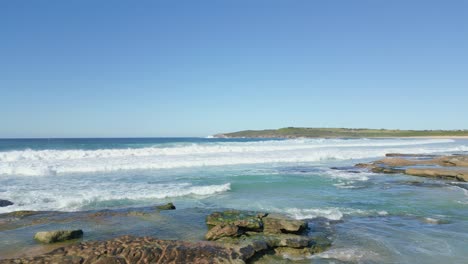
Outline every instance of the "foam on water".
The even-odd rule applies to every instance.
[[[24,150],[0,152],[0,175],[24,175],[28,176],[53,175],[60,175],[70,173],[83,173],[104,172],[124,170],[165,169],[185,167],[216,166],[246,164],[311,162],[317,162],[331,160],[345,160],[378,157],[390,152],[417,153],[430,153],[446,151],[468,151],[468,146],[462,145],[449,148],[443,145],[454,141],[442,139],[416,139],[412,140],[404,139],[388,139],[374,140],[364,139],[352,140],[330,139],[295,139],[289,140],[246,142],[229,142],[185,144],[168,147],[157,146],[142,148],[85,150]]]
[[[291,208],[284,210],[285,213],[296,219],[311,219],[321,217],[326,218],[330,220],[336,220],[334,221],[340,220],[346,215],[351,215],[351,216],[355,215],[362,216],[385,216],[389,213],[385,211],[365,210],[356,209],[348,208],[342,208],[330,207],[328,208],[315,208],[309,209]]]
[[[84,208],[91,208],[95,205],[100,208],[99,203],[107,202],[105,207],[119,206],[119,203],[130,203],[133,201],[138,201],[143,204],[154,204],[157,199],[172,198],[186,196],[207,196],[229,191],[232,188],[230,183],[214,185],[195,186],[189,183],[150,184],[142,182],[137,182],[129,184],[122,182],[102,182],[97,185],[90,183],[84,182],[79,186],[70,186],[77,183],[72,183],[67,186],[64,182],[59,186],[50,186],[39,188],[30,188],[23,186],[10,187],[7,191],[1,194],[15,201],[13,206],[0,208],[0,213],[9,212],[17,210],[49,210],[72,211],[80,210]]]
[[[350,247],[348,248],[334,248],[318,254],[310,256],[313,259],[321,258],[330,259],[336,259],[342,261],[350,262],[355,263],[378,263],[381,259],[378,253],[370,251],[366,248],[358,247]]]

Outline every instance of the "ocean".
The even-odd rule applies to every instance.
[[[99,139],[0,139],[0,198],[15,202],[14,206],[0,207],[0,213],[25,210],[76,212],[80,211],[140,207],[173,202],[180,210],[229,208],[283,213],[298,219],[326,219],[334,229],[334,242],[330,249],[313,257],[310,261],[332,259],[350,263],[466,263],[468,256],[466,249],[468,238],[468,184],[402,175],[388,175],[357,171],[349,168],[355,164],[380,159],[387,153],[463,153],[468,151],[468,140],[458,139],[228,139],[204,138],[103,138]],[[0,230],[0,240],[12,235]],[[7,245],[0,243],[0,251]]]

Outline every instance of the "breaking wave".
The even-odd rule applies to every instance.
[[[187,196],[209,196],[229,191],[231,190],[231,183],[216,185],[195,186],[189,183],[157,184],[152,184],[137,182],[130,184],[122,182],[103,182],[98,185],[82,183],[83,185],[71,190],[69,186],[61,186],[61,188],[52,188],[46,191],[39,189],[31,189],[27,191],[20,191],[24,187],[18,186],[18,190],[15,188],[10,188],[8,192],[3,192],[3,195],[15,201],[15,205],[2,208],[0,208],[0,213],[9,212],[19,210],[37,210],[42,211],[46,210],[75,211],[85,208],[95,208],[119,206],[136,202],[147,204],[153,204],[159,199],[173,198]],[[65,187],[68,190],[64,191]]]
[[[21,150],[0,152],[0,175],[27,175],[31,176],[44,175],[57,175],[69,173],[85,173],[143,169],[162,169],[184,167],[234,165],[241,164],[281,163],[300,162],[317,162],[329,160],[342,160],[372,158],[382,156],[387,152],[429,153],[447,151],[468,151],[468,146],[463,145],[449,148],[440,143],[449,143],[454,141],[449,139],[382,139],[376,140],[362,139],[354,140],[332,139],[296,139],[290,140],[247,142],[198,143],[187,145],[178,145],[170,147],[157,146],[141,148],[82,150],[78,149],[74,150]]]

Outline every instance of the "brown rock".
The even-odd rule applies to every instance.
[[[374,162],[374,164],[382,164],[388,166],[396,167],[409,166],[424,164],[425,164],[429,161],[411,160],[400,158],[385,158]]]
[[[293,219],[289,217],[283,215],[277,214],[270,214],[263,218],[262,218],[264,229],[264,233],[297,233],[302,231],[307,228],[307,224],[305,221]]]
[[[239,227],[233,224],[229,224],[225,225],[223,224],[219,224],[212,228],[206,233],[205,238],[208,240],[216,240],[223,237],[234,237],[240,235],[240,232]]]
[[[377,166],[371,169],[371,171],[375,173],[395,174],[399,173],[403,173],[406,171],[403,169],[398,169],[390,167],[383,167]]]
[[[166,240],[158,240],[153,238],[125,236],[102,242],[85,242],[57,249],[49,253],[30,258],[25,258],[10,260],[0,260],[1,264],[26,263],[84,263],[117,264],[124,263],[128,264],[133,263],[236,263],[244,263],[255,254],[255,250],[251,247],[247,246],[239,247],[232,247],[220,245],[213,242],[190,242]]]
[[[405,174],[416,176],[426,177],[430,177],[455,180],[467,182],[468,180],[468,170],[464,169],[454,169],[434,168],[409,168],[405,170]]]
[[[468,156],[466,155],[458,155],[454,156],[446,156],[435,159],[439,165],[446,166],[447,166],[468,167]]]

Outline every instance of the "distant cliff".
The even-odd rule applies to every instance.
[[[300,137],[309,138],[364,138],[387,137],[468,137],[468,130],[399,130],[377,129],[370,129],[332,128],[305,128],[290,127],[286,128],[261,130],[248,130],[229,133],[225,133],[214,135],[214,137],[223,138],[302,138]]]

